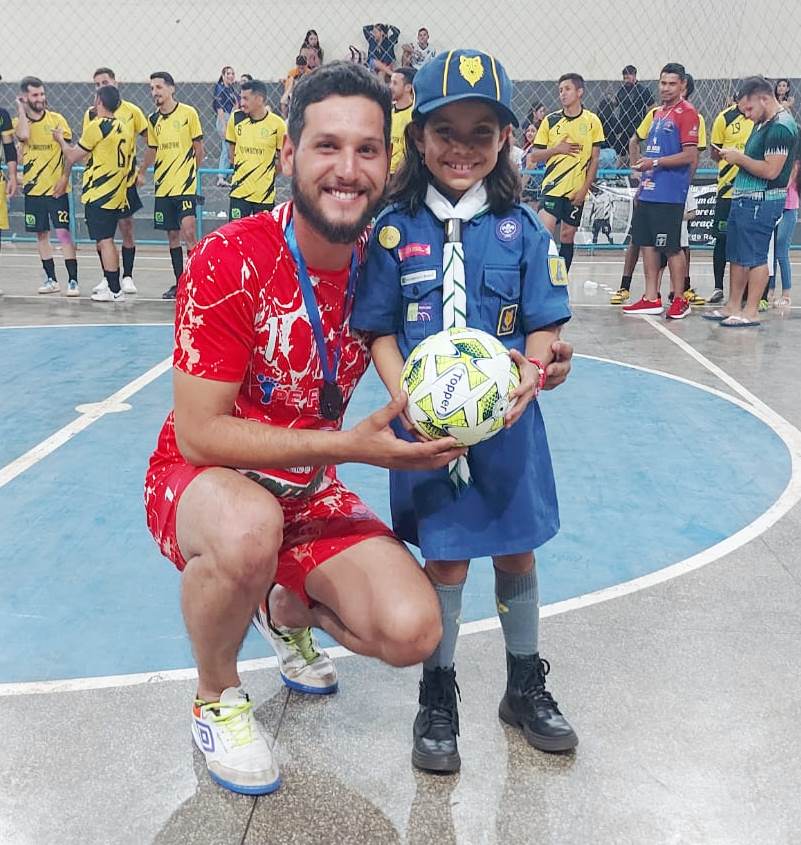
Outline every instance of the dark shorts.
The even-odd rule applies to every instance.
[[[257,214],[266,211],[271,211],[275,208],[275,203],[271,203],[265,204],[252,202],[242,199],[231,197],[229,201],[229,221]]]
[[[681,242],[681,227],[685,204],[645,202],[640,200],[634,210],[632,224],[632,244],[640,247],[647,246],[674,252],[680,248]]]
[[[727,228],[728,220],[732,204],[732,199],[720,199],[719,197],[716,201],[713,233],[716,235],[720,234],[725,236],[727,233]]]
[[[154,204],[154,228],[158,230],[176,231],[181,228],[181,221],[186,217],[196,215],[197,195],[183,195],[181,196],[156,197]]]
[[[132,185],[127,188],[127,207],[119,213],[119,218],[122,219],[128,218],[132,216],[143,207],[136,185]]]
[[[728,221],[726,256],[729,262],[749,268],[757,267],[768,264],[768,257],[775,227],[782,216],[785,199],[759,200],[747,198],[733,198]]]
[[[556,197],[547,195],[543,195],[541,199],[541,208],[556,218],[558,221],[577,228],[580,224],[583,211],[583,204],[577,206],[572,204],[567,197]]]
[[[85,205],[85,219],[90,238],[96,241],[100,241],[114,237],[120,216],[120,210],[105,209],[92,204]]]
[[[69,196],[65,194],[57,198],[50,196],[25,196],[24,201],[25,227],[27,232],[43,232],[50,231],[51,227],[55,229],[69,229],[70,223]]]

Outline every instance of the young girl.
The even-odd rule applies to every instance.
[[[492,333],[503,341],[521,372],[521,383],[504,430],[491,440],[470,448],[465,466],[430,472],[390,472],[393,527],[400,538],[420,547],[440,602],[444,631],[439,647],[424,664],[414,733],[413,764],[425,770],[456,771],[461,767],[456,738],[459,732],[454,662],[463,588],[470,559],[490,555],[494,562],[496,598],[507,650],[507,688],[499,709],[501,719],[522,729],[529,743],[545,751],[573,749],[578,739],[544,685],[549,666],[538,653],[538,597],[533,550],[555,535],[559,526],[554,480],[543,420],[535,400],[562,324],[569,319],[566,271],[551,238],[532,211],[520,204],[520,178],[508,154],[515,117],[510,107],[511,84],[500,62],[475,49],[444,52],[419,70],[414,81],[415,109],[406,133],[407,159],[396,175],[388,207],[376,221],[365,272],[357,292],[351,325],[375,336],[371,349],[377,369],[390,394],[398,393],[404,359],[420,340],[447,327],[465,325]],[[409,439],[411,427],[407,419],[395,432]]]

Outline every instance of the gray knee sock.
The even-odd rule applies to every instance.
[[[440,604],[442,618],[443,634],[441,641],[433,653],[424,663],[425,669],[449,668],[453,665],[457,639],[461,620],[462,593],[464,582],[454,585],[445,585],[432,582]]]
[[[531,655],[538,652],[539,605],[536,566],[530,572],[522,574],[508,573],[495,568],[496,601],[507,650],[514,655],[519,656]]]

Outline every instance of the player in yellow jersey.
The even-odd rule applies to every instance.
[[[258,80],[242,82],[240,98],[241,108],[234,111],[228,120],[225,139],[228,145],[229,155],[234,168],[229,204],[229,221],[272,209],[275,204],[275,178],[280,171],[280,153],[286,133],[286,124],[282,118],[270,110],[267,100],[267,90],[265,84]]]
[[[67,140],[71,139],[71,130],[64,117],[58,113],[47,109],[45,87],[41,79],[27,75],[20,82],[21,94],[17,101],[18,113],[14,123],[16,136],[22,144],[24,209],[26,231],[36,233],[38,250],[46,278],[37,291],[42,294],[58,293],[61,289],[56,276],[52,248],[48,237],[51,223],[61,245],[68,276],[66,296],[79,296],[76,250],[70,231],[70,214],[62,150],[52,131],[60,129]]]
[[[166,230],[175,282],[161,297],[174,300],[184,263],[181,239],[189,251],[194,247],[196,240],[197,172],[204,156],[203,135],[198,113],[194,108],[175,99],[175,81],[167,71],[159,71],[150,75],[150,90],[156,109],[148,118],[148,148],[142,168],[143,172],[153,163],[155,188],[154,227],[158,230]]]
[[[0,170],[0,246],[2,238],[2,231],[9,229],[9,222],[7,204],[7,199],[15,195],[17,188],[17,158],[16,147],[14,143],[14,127],[9,113],[5,108],[0,108],[0,138],[8,171],[8,183]]]
[[[583,108],[582,100],[585,88],[584,78],[575,72],[561,75],[558,82],[562,110],[546,116],[541,123],[527,158],[527,169],[533,169],[539,162],[546,161],[546,166],[542,186],[542,198],[539,217],[552,234],[560,223],[560,252],[569,270],[573,258],[575,234],[581,221],[584,201],[597,172],[601,145],[605,138],[601,122],[595,114]]]
[[[137,188],[137,183],[142,184],[143,178],[136,167],[136,141],[140,135],[146,139],[147,127],[147,120],[142,110],[135,104],[122,99],[114,115],[131,127],[134,147],[127,179],[127,207],[119,214],[118,229],[122,238],[122,254],[121,287],[124,293],[133,294],[137,293],[133,278],[133,271],[136,248],[133,215],[143,207]],[[119,87],[114,71],[108,67],[100,67],[93,74],[95,91],[104,86]],[[93,106],[84,113],[82,132],[86,132],[89,122],[97,116]],[[104,276],[92,291],[98,293],[108,289],[108,280]],[[84,183],[89,172],[88,165],[92,163],[90,155],[84,177]]]
[[[754,128],[754,122],[744,115],[745,98],[736,98],[735,103],[727,107],[716,116],[711,129],[712,158],[718,163],[717,190],[714,225],[715,244],[713,255],[713,266],[715,289],[709,300],[710,304],[723,302],[724,277],[726,262],[726,244],[727,224],[732,202],[734,180],[739,170],[737,165],[727,163],[720,155],[721,148],[734,148],[742,151]]]
[[[414,103],[413,88],[413,81],[416,72],[414,68],[400,67],[393,72],[390,79],[390,89],[393,101],[391,124],[391,149],[390,174],[393,175],[398,169],[404,160],[406,151],[405,136],[406,127],[411,122]]]
[[[96,242],[107,284],[105,289],[93,292],[91,299],[106,302],[124,301],[125,295],[120,286],[119,258],[114,239],[120,215],[127,207],[127,186],[135,143],[130,122],[115,117],[121,106],[120,92],[113,86],[103,86],[97,90],[94,107],[94,116],[86,125],[76,146],[70,146],[64,138],[62,130],[54,130],[54,136],[61,146],[65,161],[65,173],[68,177],[74,163],[91,158],[91,165],[86,170],[81,199],[85,206],[85,218],[90,236]]]

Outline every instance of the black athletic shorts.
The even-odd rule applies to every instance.
[[[573,205],[567,197],[556,197],[547,195],[543,195],[541,199],[541,208],[553,216],[559,221],[578,228],[581,222],[584,205]]]
[[[669,252],[674,252],[680,249],[681,239],[681,227],[685,204],[645,202],[640,200],[633,212],[632,231],[632,243],[637,246],[648,246],[663,249]]]
[[[24,201],[25,227],[27,232],[43,232],[50,231],[51,227],[55,229],[69,229],[70,225],[69,196],[65,194],[57,198],[50,196],[25,196]]]
[[[127,208],[121,211],[119,214],[120,219],[128,218],[132,216],[143,207],[136,185],[135,184],[127,187]]]
[[[197,195],[181,195],[179,196],[156,197],[154,204],[154,228],[158,230],[177,231],[181,228],[181,221],[186,217],[196,215]]]
[[[265,211],[271,211],[275,208],[275,203],[264,204],[251,202],[243,199],[230,197],[229,202],[229,221],[253,215]]]
[[[714,223],[713,234],[720,234],[725,236],[727,232],[727,228],[728,220],[732,204],[732,198],[722,199],[718,198],[716,201]]]
[[[97,241],[113,238],[115,234],[118,222],[120,218],[120,210],[106,209],[93,204],[89,204],[85,206],[85,219],[90,238]]]

